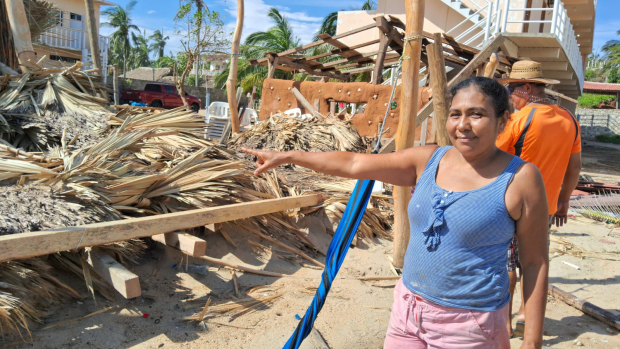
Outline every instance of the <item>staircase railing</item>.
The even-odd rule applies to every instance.
[[[474,22],[464,31],[454,38],[458,41],[468,45],[473,45],[479,42],[475,47],[482,48],[493,38],[494,34],[502,32],[523,32],[523,26],[519,29],[510,28],[510,24],[543,24],[540,32],[553,34],[559,41],[578,79],[580,88],[582,88],[584,78],[583,63],[573,26],[563,3],[559,0],[555,0],[552,8],[511,8],[511,0],[504,0],[503,9],[499,9],[499,0],[495,0],[494,4],[489,2],[447,32],[449,34],[456,31],[467,22]],[[532,20],[528,19],[518,20],[510,19],[513,15],[527,11],[545,13],[545,19],[550,13],[550,19]],[[481,20],[475,21],[478,15],[484,16]]]

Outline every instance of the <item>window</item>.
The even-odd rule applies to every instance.
[[[175,94],[177,93],[175,87],[171,86],[164,86],[165,92],[171,94]]]
[[[82,15],[70,12],[70,19],[73,20],[82,21]]]
[[[152,84],[147,84],[144,89],[145,91],[154,92],[161,92],[161,88],[160,85]]]

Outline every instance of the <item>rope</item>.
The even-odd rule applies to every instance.
[[[399,60],[400,63],[403,59],[410,59],[410,57],[405,55],[408,44],[407,46],[407,44],[408,42],[416,39],[421,39],[425,37],[424,35],[413,35],[415,36],[406,37],[404,40],[403,49],[403,53]]]

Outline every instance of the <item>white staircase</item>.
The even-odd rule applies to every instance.
[[[482,14],[478,13],[474,10],[469,7],[459,0],[441,0],[441,1],[461,14],[466,18],[471,17],[470,22],[476,23],[483,19]]]

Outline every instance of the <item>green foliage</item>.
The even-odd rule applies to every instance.
[[[607,78],[607,82],[610,83],[620,83],[620,74],[619,69],[618,67],[614,67],[609,70],[609,74]]]
[[[149,55],[150,52],[148,39],[146,36],[145,30],[143,34],[136,35],[132,33],[132,38],[134,45],[133,49],[131,51],[128,67],[135,68],[142,67],[146,67],[150,66],[150,62]]]
[[[107,16],[108,22],[101,23],[101,26],[115,28],[116,30],[110,35],[110,63],[115,64],[124,68],[123,71],[126,72],[128,67],[132,47],[130,39],[130,36],[135,34],[135,31],[139,31],[139,29],[136,25],[132,24],[131,13],[137,2],[138,1],[132,0],[123,8],[117,5],[113,7],[101,12],[101,15]]]
[[[164,50],[166,43],[167,40],[169,40],[169,36],[163,36],[163,29],[162,31],[158,30],[155,30],[151,36],[150,35],[148,39],[153,41],[149,46],[150,53],[151,52],[155,52],[157,55],[158,59],[164,57]]]
[[[578,106],[581,108],[598,108],[602,104],[610,104],[615,103],[616,97],[609,95],[602,95],[585,93],[580,97],[578,99]]]
[[[187,78],[187,82],[186,85],[193,86],[197,85],[196,84],[196,79],[195,75],[192,75]],[[203,76],[199,76],[198,79],[198,86],[200,86],[204,85],[205,81]]]
[[[587,69],[585,75],[585,79],[586,81],[599,82],[605,82],[606,80],[605,72],[601,69]]]
[[[614,134],[615,135],[602,134],[601,135],[597,135],[595,138],[597,141],[605,143],[620,144],[620,135]]]
[[[176,61],[175,57],[170,54],[170,56],[164,56],[160,57],[156,60],[151,62],[151,66],[155,68],[165,68],[167,67],[172,68],[174,65]]]

